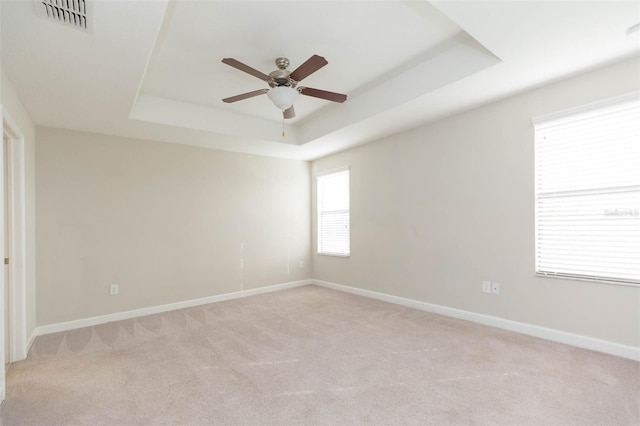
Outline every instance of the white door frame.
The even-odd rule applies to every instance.
[[[25,157],[24,136],[5,110],[2,110],[3,135],[7,136],[9,140],[8,158],[10,178],[9,197],[11,201],[11,214],[9,226],[12,230],[9,243],[9,253],[3,256],[10,258],[9,265],[9,273],[12,285],[9,304],[11,308],[10,316],[11,328],[9,361],[14,362],[26,358],[28,347],[26,324],[26,229],[25,186]],[[0,342],[3,347],[1,353],[4,358],[4,337]],[[4,295],[4,274],[2,274],[2,293]],[[0,320],[2,324],[1,330],[4,330],[4,315]],[[0,180],[4,178],[4,170],[1,171]],[[4,197],[0,197],[0,205],[4,203]],[[4,162],[1,162],[0,167],[4,168]]]

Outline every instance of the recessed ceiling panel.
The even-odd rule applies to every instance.
[[[142,94],[223,110],[251,117],[280,122],[283,116],[264,95],[225,105],[220,99],[268,87],[264,81],[221,63],[222,57],[234,58],[266,74],[276,69],[275,58],[282,56],[289,58],[291,71],[315,53],[324,57],[330,63],[304,80],[304,86],[349,94],[398,68],[461,33],[460,28],[426,2],[266,1],[251,2],[243,1],[181,1],[171,3],[141,88]],[[330,102],[300,95],[295,103],[296,119],[287,121],[291,124],[309,117],[321,108],[340,108]]]

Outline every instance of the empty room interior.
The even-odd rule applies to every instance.
[[[0,424],[161,424],[608,425],[640,425],[640,1],[210,1],[2,0],[0,4],[1,109],[3,130],[1,213],[4,261],[1,328],[5,374],[0,376]]]

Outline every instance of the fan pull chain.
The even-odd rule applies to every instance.
[[[283,115],[282,124],[282,137],[285,137],[285,120]]]

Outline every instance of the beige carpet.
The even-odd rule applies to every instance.
[[[13,364],[7,376],[7,399],[0,416],[3,425],[107,424],[184,425],[252,424],[305,425],[422,424],[446,425],[497,424],[520,425],[638,425],[640,421],[640,363],[314,286],[309,286],[40,337],[36,341],[27,360]]]

